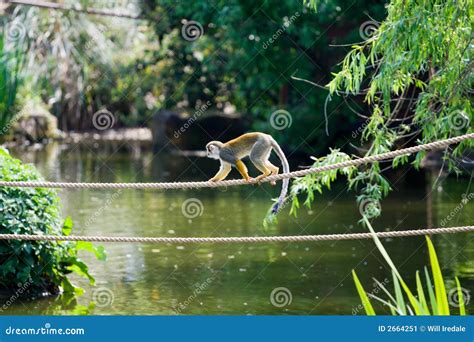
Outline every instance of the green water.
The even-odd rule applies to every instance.
[[[129,314],[134,315],[205,314],[363,314],[350,272],[355,269],[367,290],[374,291],[372,276],[392,288],[389,270],[372,241],[344,241],[338,242],[283,243],[215,245],[161,245],[122,243],[104,245],[108,255],[107,262],[99,261],[87,254],[83,255],[97,281],[96,287],[91,287],[83,279],[74,279],[87,290],[82,297],[71,301],[58,297],[16,302],[3,314]],[[262,230],[262,219],[279,189],[268,185],[187,191],[99,190],[60,190],[64,215],[71,215],[75,224],[73,234],[139,236],[236,236],[321,234],[365,231],[357,222],[361,218],[353,196],[341,184],[323,196],[318,197],[311,211],[302,210],[297,218],[289,217],[286,210],[280,216],[279,223],[274,229]],[[140,147],[122,143],[105,146],[68,146],[50,145],[44,150],[30,152],[14,150],[13,154],[24,161],[35,164],[48,180],[79,182],[178,181],[207,179],[217,170],[216,161],[194,157],[179,157],[162,154],[156,156]],[[435,175],[422,175],[414,179],[400,175],[391,177],[393,192],[383,203],[383,216],[374,223],[377,230],[394,230],[426,227],[429,219],[435,227],[461,203],[463,193],[473,191],[468,178],[447,178],[427,197],[430,181]],[[450,280],[457,274],[466,290],[474,290],[474,243],[468,233],[433,237],[446,278]],[[384,239],[385,246],[409,284],[413,284],[415,272],[428,263],[423,237]],[[473,224],[474,212],[472,203],[466,203],[446,226]],[[282,307],[272,305],[270,298],[273,289],[285,287],[292,302]],[[191,199],[198,201],[198,215],[183,214],[182,204]],[[389,313],[384,308],[378,308],[381,313]]]

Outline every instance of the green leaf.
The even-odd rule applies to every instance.
[[[76,259],[77,260],[74,260],[72,265],[68,266],[67,269],[79,275],[88,279],[91,285],[95,285],[95,279],[89,272],[88,267],[85,263],[81,261]]]
[[[75,294],[79,296],[81,296],[84,294],[84,290],[81,288],[76,286],[72,283],[70,281],[67,277],[64,277],[61,284],[64,292],[67,294]]]
[[[433,245],[429,237],[426,235],[426,239],[428,247],[430,261],[432,272],[434,284],[437,306],[438,304],[438,315],[450,315],[448,300],[444,282],[443,278],[436,253]]]
[[[367,315],[374,316],[375,312],[366,293],[357,276],[355,271],[353,270],[352,269],[352,273],[355,285],[360,298]]]
[[[392,274],[393,278],[395,295],[397,307],[401,314],[406,315],[407,313],[406,307],[402,291],[400,285],[400,283],[394,271],[392,269]]]
[[[458,299],[460,315],[463,316],[467,315],[466,314],[465,304],[463,292],[462,290],[463,290],[460,284],[458,277],[455,277],[456,287],[457,287]]]
[[[424,268],[425,274],[426,282],[428,290],[429,298],[430,298],[430,302],[433,313],[434,314],[438,314],[438,308],[435,295],[434,292],[432,283],[431,278],[428,271],[427,267]]]
[[[402,287],[405,292],[410,303],[416,315],[420,315],[422,307],[416,298],[412,293],[402,278],[390,257],[380,240],[376,234],[367,218],[363,215],[363,220],[369,229],[373,239],[377,247],[384,258],[391,268],[394,273],[397,277]]]
[[[416,281],[418,297],[421,304],[423,308],[423,314],[428,315],[430,315],[430,313],[426,299],[424,293],[423,288],[420,277],[419,272],[418,270],[416,273]]]
[[[96,246],[90,242],[80,241],[79,240],[76,244],[76,249],[79,250],[85,250],[94,254],[98,260],[105,261],[106,259],[106,255],[105,250],[103,246]]]
[[[71,217],[69,216],[68,215],[64,221],[62,229],[62,234],[66,236],[69,236],[72,231],[73,226],[73,222]]]

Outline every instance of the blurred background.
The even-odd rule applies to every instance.
[[[167,120],[167,129],[173,133],[180,125],[179,120],[188,117],[208,102],[207,108],[200,116],[211,135],[224,135],[229,128],[235,134],[246,129],[263,130],[274,135],[290,151],[320,154],[351,137],[351,132],[359,127],[357,116],[351,112],[350,107],[361,109],[362,97],[329,99],[327,90],[290,78],[295,75],[325,85],[350,47],[333,46],[361,41],[360,25],[371,20],[373,30],[385,14],[384,1],[329,1],[321,5],[317,12],[297,1],[267,2],[237,1],[233,2],[211,1],[194,1],[190,3],[177,3],[173,1],[83,1],[84,5],[105,12],[95,15],[81,12],[55,10],[34,6],[10,5],[5,11],[8,43],[14,43],[20,55],[18,70],[22,80],[18,87],[18,105],[20,109],[28,105],[25,115],[47,111],[57,119],[57,128],[64,132],[98,131],[93,116],[102,110],[114,116],[108,128],[151,127],[154,116],[159,109],[171,110],[172,117]],[[270,115],[279,108],[290,112],[293,119],[285,134],[269,125]],[[176,144],[191,149],[200,149],[209,138],[191,137],[204,134],[193,126],[193,132],[174,139]],[[32,132],[25,137],[31,143],[46,137]],[[330,135],[325,134],[324,111],[332,117],[328,122]],[[217,116],[214,123],[207,116]],[[59,2],[73,6],[74,2]]]

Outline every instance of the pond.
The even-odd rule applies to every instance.
[[[28,301],[18,301],[3,314],[90,314],[107,315],[230,314],[303,314],[308,315],[331,314],[364,314],[350,273],[355,268],[367,291],[379,292],[372,278],[376,278],[391,290],[393,286],[389,269],[371,240],[351,241],[294,243],[172,245],[127,243],[104,243],[108,256],[106,262],[96,260],[89,254],[81,254],[96,279],[96,287],[89,286],[83,279],[75,279],[87,292],[74,301],[61,297],[51,297]],[[302,208],[297,218],[288,215],[288,208],[282,212],[276,227],[264,229],[261,222],[280,188],[267,185],[185,191],[101,190],[60,190],[64,215],[72,216],[75,226],[72,234],[96,235],[185,237],[324,234],[366,231],[358,222],[360,216],[354,193],[348,192],[342,183],[317,198],[311,211]],[[218,169],[217,162],[206,158],[178,156],[162,153],[155,155],[143,147],[125,143],[67,145],[51,144],[37,151],[13,150],[12,154],[26,162],[34,163],[47,180],[77,182],[130,182],[206,180]],[[392,192],[383,203],[383,215],[373,223],[377,231],[437,227],[454,212],[446,227],[472,224],[474,217],[473,203],[463,202],[463,194],[473,192],[469,178],[450,177],[443,180],[431,191],[437,172],[418,173],[405,170],[390,176]],[[474,243],[467,233],[432,237],[450,290],[454,284],[454,275],[459,275],[463,288],[474,289]],[[407,283],[413,288],[415,272],[429,263],[424,236],[382,240]],[[183,210],[183,205],[194,203],[196,212]],[[380,313],[390,314],[386,308],[377,308]]]

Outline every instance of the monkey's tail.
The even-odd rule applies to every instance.
[[[289,183],[289,179],[285,178],[282,182],[282,189],[279,197],[277,201],[272,208],[272,214],[277,214],[281,208],[285,201],[288,190]],[[278,143],[271,137],[272,146],[274,150],[281,162],[283,169],[283,173],[287,173],[290,172],[288,162],[284,153]]]

